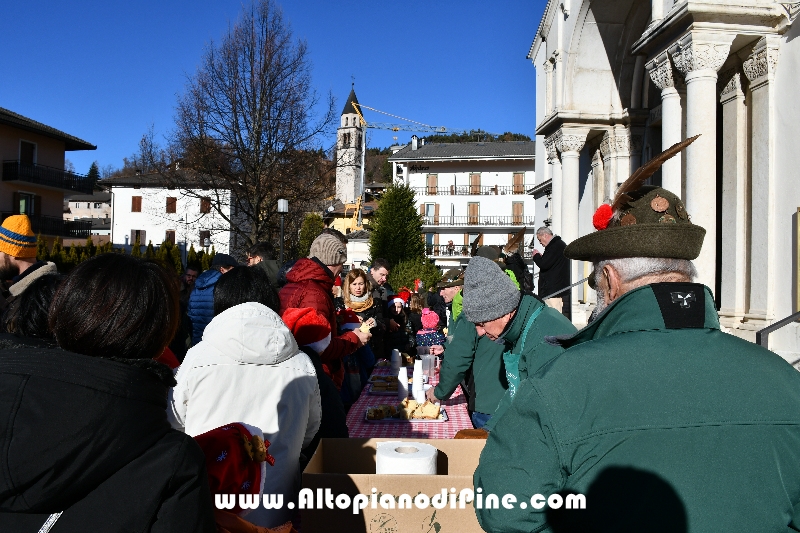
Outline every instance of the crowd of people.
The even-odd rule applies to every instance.
[[[25,215],[7,217],[0,228],[0,278],[4,283],[0,363],[0,446],[4,468],[0,490],[0,531],[182,531],[288,533],[295,531],[297,517],[287,504],[296,500],[300,474],[322,437],[347,438],[346,412],[357,400],[375,363],[395,350],[441,356],[439,383],[425,393],[431,401],[446,400],[461,386],[468,398],[474,430],[487,439],[473,481],[484,493],[515,496],[585,494],[589,503],[580,513],[546,506],[476,507],[477,520],[486,531],[800,531],[800,374],[778,355],[721,331],[710,289],[693,281],[705,230],[691,223],[681,198],[662,188],[625,183],[613,204],[595,214],[596,231],[566,245],[546,227],[536,233],[546,252],[533,260],[552,275],[535,295],[533,278],[521,257],[487,245],[478,249],[465,268],[448,269],[435,287],[413,290],[389,286],[390,263],[376,257],[369,268],[346,270],[346,236],[327,228],[313,241],[309,255],[281,266],[267,243],[251,247],[244,266],[227,254],[217,254],[206,273],[190,266],[180,280],[156,263],[120,254],[99,255],[62,276],[51,263],[36,262],[36,240]],[[556,302],[542,300],[568,285],[562,259],[589,261],[598,304],[588,326],[578,332],[568,317],[568,291]],[[281,494],[281,508],[216,509],[212,494]]]

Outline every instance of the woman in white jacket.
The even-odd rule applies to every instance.
[[[189,350],[175,377],[178,384],[173,389],[170,404],[175,421],[188,434],[194,436],[232,422],[240,422],[262,429],[264,439],[271,441],[269,451],[275,458],[275,465],[267,468],[263,494],[283,494],[282,509],[266,509],[262,506],[247,515],[247,520],[258,525],[273,527],[292,519],[292,511],[287,508],[287,502],[296,501],[299,460],[302,448],[309,444],[318,430],[321,416],[320,395],[314,367],[309,357],[299,349],[291,333],[274,310],[277,300],[266,275],[260,268],[238,267],[219,279],[214,296],[214,317],[205,330],[202,341]]]

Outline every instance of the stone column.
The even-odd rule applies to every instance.
[[[672,64],[666,52],[646,64],[647,69],[654,84],[661,90],[662,108],[662,151],[682,140],[682,112],[680,95],[675,87]],[[677,195],[682,196],[682,167],[681,160],[682,154],[678,154],[663,164],[662,169],[662,186]]]
[[[557,147],[561,153],[562,168],[562,198],[561,237],[566,243],[570,243],[579,237],[580,166],[580,152],[584,145],[588,133],[587,129],[562,129],[561,134],[558,140]],[[577,319],[576,315],[578,303],[583,289],[579,286],[571,289],[572,314],[573,320]],[[582,261],[571,261],[571,283],[581,279]]]
[[[594,152],[591,163],[593,182],[593,210],[596,210],[602,203],[606,202],[607,197],[606,193],[604,167],[601,152],[599,149]]]
[[[716,277],[716,244],[717,238],[716,193],[716,147],[717,71],[727,59],[733,36],[724,34],[706,34],[698,32],[690,32],[681,38],[669,51],[677,69],[684,73],[687,88],[686,131],[687,138],[700,134],[699,138],[685,150],[686,160],[686,196],[684,200],[688,213],[693,217],[691,221],[707,230],[700,255],[695,261],[699,281],[714,290]]]
[[[622,125],[618,125],[614,127],[614,146],[616,154],[616,182],[614,185],[614,190],[631,175],[630,151],[631,141],[630,135],[628,129]]]
[[[564,77],[562,57],[563,53],[561,50],[555,50],[554,56],[555,96],[553,100],[555,109],[561,109],[563,101],[563,89]]]
[[[750,55],[743,63],[743,69],[749,81],[752,98],[751,176],[752,182],[751,217],[752,222],[749,309],[745,319],[753,329],[759,329],[775,318],[775,290],[792,290],[788,284],[782,288],[777,287],[775,262],[776,236],[776,220],[775,205],[776,185],[774,149],[775,97],[774,75],[778,57],[778,36],[761,38]]]
[[[611,199],[614,197],[617,187],[616,161],[614,152],[615,148],[615,143],[613,134],[613,130],[605,132],[600,144],[600,151],[603,162],[604,174],[604,195],[606,199]]]
[[[723,71],[720,75],[720,83],[724,84],[720,98],[723,116],[723,145],[722,224],[722,267],[721,271],[720,322],[727,327],[738,327],[744,316],[747,281],[747,203],[749,190],[747,160],[747,111],[742,84],[742,75],[738,66]]]
[[[545,146],[547,153],[547,159],[550,170],[552,189],[550,205],[551,217],[551,223],[550,228],[554,234],[560,234],[561,229],[562,171],[561,161],[559,160],[556,145],[556,138],[561,133],[556,133],[545,139]]]

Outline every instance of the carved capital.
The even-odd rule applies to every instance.
[[[709,35],[702,38],[689,33],[668,49],[677,69],[685,75],[695,71],[704,70],[718,71],[725,62],[729,54],[732,37],[722,35],[712,39]]]
[[[720,94],[720,99],[724,102],[735,96],[743,94],[742,78],[740,69],[737,66],[723,70],[719,75],[718,87],[721,87]]]
[[[556,132],[550,136],[545,139],[544,143],[547,154],[547,158],[548,162],[552,164],[556,162],[558,159],[557,143],[556,136],[560,137],[560,132]]]
[[[584,134],[563,133],[560,138],[559,147],[559,151],[563,153],[566,152],[580,152],[585,143],[586,135]]]
[[[647,63],[646,67],[653,82],[660,90],[670,87],[674,87],[673,68],[670,60],[667,54],[665,53]]]
[[[754,84],[772,80],[774,75],[778,59],[778,41],[775,39],[769,39],[762,37],[758,42],[750,55],[743,63],[743,70],[749,81]]]

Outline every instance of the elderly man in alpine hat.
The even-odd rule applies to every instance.
[[[566,350],[522,382],[511,405],[489,435],[473,480],[483,493],[514,494],[519,502],[510,509],[475,509],[483,529],[494,532],[567,531],[688,531],[695,532],[800,530],[800,374],[782,358],[761,347],[721,331],[710,288],[692,282],[696,274],[692,261],[699,255],[706,230],[692,223],[681,198],[662,188],[641,185],[644,178],[635,175],[621,187],[613,204],[601,206],[593,220],[598,231],[573,241],[564,251],[567,258],[593,262],[599,314],[586,328],[569,337],[549,340]],[[554,494],[580,493],[586,497],[584,511],[551,510],[540,500]],[[573,505],[581,500],[569,495]]]

